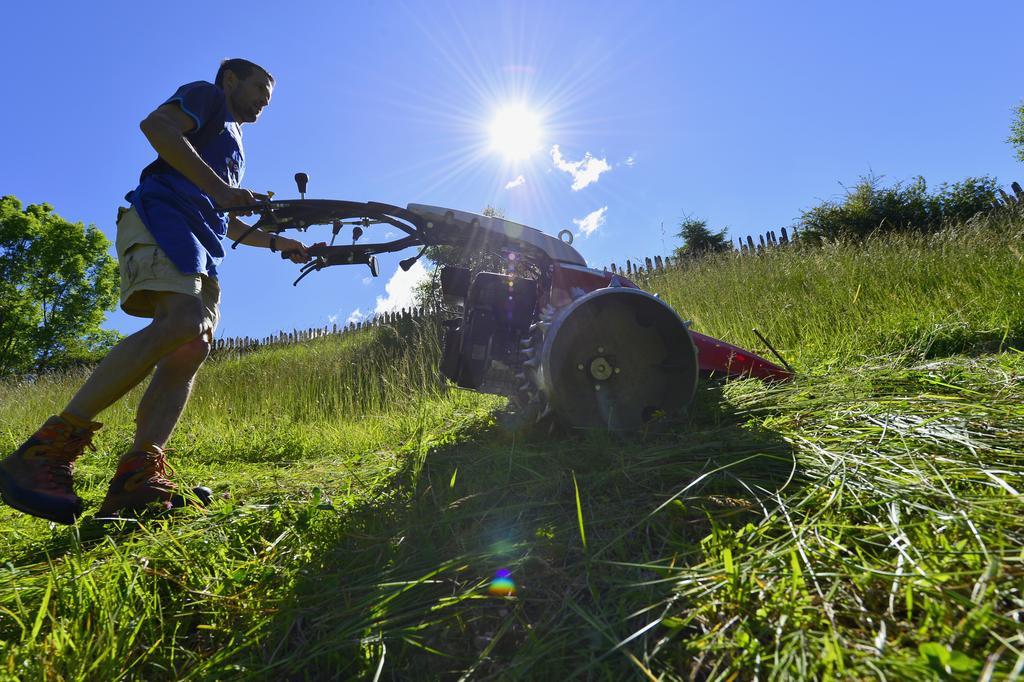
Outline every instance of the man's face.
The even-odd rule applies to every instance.
[[[235,80],[236,84],[231,90],[230,95],[233,112],[238,123],[252,123],[257,120],[264,107],[269,104],[272,94],[273,86],[265,74],[254,69],[245,80]]]

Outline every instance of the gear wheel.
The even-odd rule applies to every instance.
[[[515,387],[509,396],[509,426],[515,429],[522,428],[543,420],[551,414],[543,391],[536,382],[537,359],[544,341],[544,330],[549,328],[557,311],[553,306],[547,305],[541,312],[537,321],[530,327],[528,335],[520,341],[519,356],[519,366],[515,375]]]
[[[670,417],[684,411],[695,395],[698,374],[697,351],[684,321],[661,300],[636,288],[610,287],[587,293],[558,311],[547,306],[522,343],[522,363],[518,388],[509,403],[521,422],[540,421],[553,414],[568,426],[623,431],[639,429],[662,417]]]

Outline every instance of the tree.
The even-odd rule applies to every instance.
[[[440,272],[446,265],[469,268],[471,278],[481,271],[504,272],[508,269],[508,263],[501,255],[476,249],[470,244],[463,245],[433,246],[427,248],[424,255],[436,266],[430,271],[430,276],[416,287],[415,298],[417,305],[433,309],[439,308],[443,302],[440,284]],[[504,212],[489,205],[482,210],[481,215],[498,218],[504,218]]]
[[[0,376],[43,371],[77,362],[93,360],[112,345],[119,335],[100,328],[105,311],[112,309],[117,300],[118,272],[116,261],[107,253],[110,243],[98,228],[64,220],[47,204],[31,205],[24,209],[16,196],[0,196]]]
[[[1014,119],[1011,124],[1011,133],[1008,140],[1014,148],[1016,156],[1019,161],[1024,162],[1024,101],[1014,109]]]
[[[675,257],[693,256],[729,250],[731,246],[726,236],[726,228],[714,233],[708,228],[706,221],[687,216],[679,225],[680,230],[677,234],[683,241],[683,246],[675,248]]]

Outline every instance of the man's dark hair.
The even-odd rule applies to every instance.
[[[223,87],[223,80],[225,72],[229,70],[233,72],[241,80],[245,80],[251,75],[254,70],[258,71],[265,75],[271,84],[275,82],[273,76],[262,67],[250,61],[239,58],[233,58],[231,59],[226,59],[221,63],[215,78],[215,84],[219,87]]]

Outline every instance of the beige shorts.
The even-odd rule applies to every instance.
[[[216,279],[204,275],[182,273],[156,243],[155,239],[138,216],[135,208],[123,212],[117,226],[116,245],[119,263],[121,284],[120,305],[123,311],[129,315],[152,318],[155,314],[156,292],[172,292],[195,296],[202,302],[204,311],[204,326],[209,328],[211,337],[219,321],[220,288]]]

